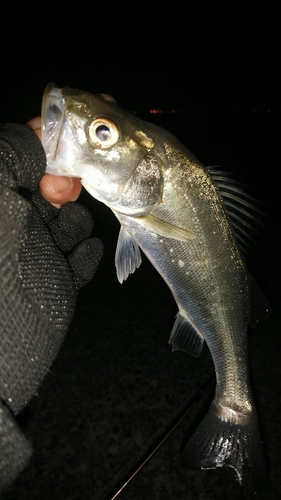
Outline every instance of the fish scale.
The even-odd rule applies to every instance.
[[[200,353],[205,339],[213,359],[217,381],[215,397],[206,415],[191,438],[183,454],[185,463],[192,468],[211,469],[229,466],[242,486],[248,478],[254,491],[263,486],[266,480],[266,466],[248,374],[247,329],[250,324],[255,325],[268,314],[269,308],[267,301],[245,266],[242,248],[248,245],[250,221],[259,222],[252,201],[225,173],[215,167],[204,167],[190,151],[168,132],[120,109],[112,98],[106,95],[94,96],[86,92],[68,88],[59,89],[50,83],[44,94],[42,108],[43,144],[47,159],[47,173],[80,177],[82,184],[91,195],[111,208],[121,225],[115,260],[118,278],[121,283],[140,266],[142,250],[168,285],[179,309],[169,340],[175,350],[185,350],[197,357]],[[250,297],[257,300],[259,311],[252,304]]]

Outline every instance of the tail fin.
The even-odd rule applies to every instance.
[[[250,414],[246,415],[239,414],[227,408],[222,408],[214,402],[213,402],[207,414],[191,438],[183,452],[183,464],[188,466],[191,469],[214,469],[222,467],[230,467],[235,474],[237,479],[241,486],[247,483],[247,487],[257,491],[264,489],[267,481],[267,470],[262,443],[260,437],[256,415],[254,411]]]

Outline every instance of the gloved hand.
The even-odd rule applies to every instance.
[[[42,198],[38,188],[39,181],[45,172],[45,153],[39,141],[33,132],[25,126],[14,124],[0,125],[0,491],[6,488],[27,463],[31,453],[31,447],[19,429],[13,417],[25,406],[34,394],[49,368],[61,345],[74,312],[77,290],[93,277],[103,252],[102,243],[97,239],[90,238],[92,227],[92,219],[87,209],[75,203],[68,203],[57,209]]]

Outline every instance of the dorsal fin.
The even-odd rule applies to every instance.
[[[259,228],[264,225],[261,220],[264,216],[263,212],[257,207],[260,205],[258,201],[243,190],[244,186],[230,177],[231,173],[224,172],[215,166],[208,166],[207,169],[222,198],[225,208],[233,227],[240,248],[245,255],[251,247],[254,241],[253,237],[255,233],[259,233]]]

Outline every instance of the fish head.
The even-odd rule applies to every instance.
[[[163,186],[163,164],[165,160],[164,146],[155,138],[154,126],[119,108],[114,99],[106,94],[96,95],[66,87],[61,89],[50,83],[46,88],[43,98],[42,109],[42,141],[47,159],[47,172],[57,175],[77,177],[81,179],[81,183],[91,195],[114,210],[132,216],[137,216],[146,214],[155,206],[162,202]]]

